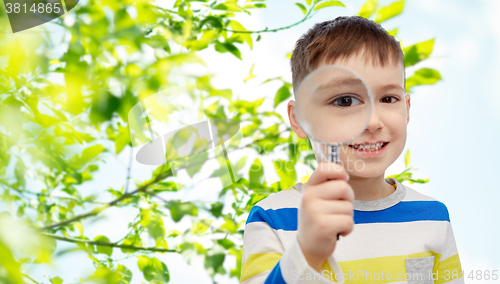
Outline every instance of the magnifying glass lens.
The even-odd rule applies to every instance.
[[[306,76],[299,86],[295,97],[296,101],[294,105],[295,116],[301,128],[311,139],[325,144],[338,146],[350,142],[363,133],[367,126],[371,117],[373,101],[370,91],[365,81],[353,71],[342,66],[334,65],[327,65],[316,69]]]

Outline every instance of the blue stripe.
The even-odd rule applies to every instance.
[[[362,211],[354,210],[354,224],[381,223],[398,223],[418,221],[450,221],[448,211],[446,207],[442,202],[436,201],[401,201],[401,202],[387,209],[376,211]],[[271,227],[276,230],[297,231],[297,226],[298,208],[269,209],[265,211],[262,207],[254,206],[251,211],[247,219],[246,224],[254,222],[266,222]]]
[[[374,211],[354,211],[354,218],[355,224],[378,223],[397,223],[419,221],[450,221],[448,211],[446,207],[442,202],[436,201],[401,201],[401,202],[391,207],[384,210]]]
[[[274,210],[272,209],[265,210],[258,206],[254,206],[251,211],[247,219],[246,224],[253,222],[266,222],[271,227],[276,230],[281,229],[287,231],[297,231],[297,220],[298,208],[283,208]]]
[[[280,266],[280,261],[278,261],[278,262],[273,269],[266,279],[264,283],[265,284],[286,284],[286,283],[283,278]]]

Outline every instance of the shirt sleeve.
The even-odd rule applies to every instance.
[[[437,283],[464,284],[464,278],[460,260],[456,243],[451,224],[449,220],[449,214],[447,208],[443,203],[448,219],[447,226],[445,235],[443,241],[443,249],[441,253],[440,257],[436,265],[435,274],[437,271],[437,280],[434,281]]]
[[[240,283],[245,284],[269,283],[278,284],[286,283],[291,284],[298,284],[313,283],[322,284],[343,283],[343,275],[340,267],[332,255],[324,263],[322,269],[322,273],[320,273],[310,266],[305,258],[298,243],[296,234],[295,233],[290,244],[285,248],[277,233],[277,229],[273,220],[263,207],[255,205],[252,209],[247,220],[245,228],[243,242],[242,263]]]

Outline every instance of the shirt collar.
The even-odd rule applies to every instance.
[[[406,190],[405,186],[393,178],[386,178],[385,181],[392,185],[396,184],[397,186],[396,190],[388,196],[384,197],[380,199],[372,200],[366,201],[368,200],[353,200],[353,209],[360,211],[376,211],[385,209],[393,206],[397,204],[405,198],[406,194]],[[302,189],[303,183],[299,182],[293,186],[299,193],[302,193]]]

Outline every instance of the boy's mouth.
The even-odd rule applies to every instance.
[[[382,141],[378,141],[376,142],[366,142],[353,144],[347,145],[350,147],[358,150],[365,151],[377,151],[386,146],[389,142]]]

